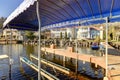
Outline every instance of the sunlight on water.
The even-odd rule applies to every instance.
[[[37,46],[25,45],[18,44],[14,44],[13,46],[12,44],[12,49],[10,49],[10,45],[0,45],[0,54],[10,54],[12,59],[13,59],[12,70],[11,69],[12,75],[12,79],[15,80],[27,80],[28,78],[32,80],[37,80],[37,72],[32,69],[26,65],[24,64],[20,65],[19,57],[22,56],[27,57],[29,59],[30,54],[33,54],[37,56],[37,51],[38,53],[37,48],[38,50]],[[78,67],[77,72],[80,77],[81,75],[81,78],[93,80],[95,78],[101,79],[103,76],[103,69],[99,67],[97,68],[93,67],[95,66],[91,64],[90,63],[81,61],[79,59],[78,63]],[[9,70],[8,59],[3,59],[5,60],[0,60],[0,79],[4,78],[8,78],[6,79],[9,80]],[[63,66],[63,57],[61,56],[56,55],[54,56],[51,54],[47,54],[47,55],[42,52],[45,55],[41,56],[46,59],[55,63]],[[66,67],[70,69],[75,73],[76,66],[75,61],[75,59],[66,58],[65,67]],[[85,53],[91,55],[91,54],[94,55],[98,56],[100,55],[95,53],[99,51],[92,51],[91,49],[87,48],[80,48],[79,47],[78,52],[83,54]],[[12,54],[9,53],[12,52]]]

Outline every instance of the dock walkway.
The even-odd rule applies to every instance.
[[[120,80],[120,51],[119,51],[115,49],[111,46],[108,44],[108,66],[109,72],[111,79],[112,80]],[[103,45],[105,46],[105,42]]]
[[[94,63],[104,68],[105,68],[105,56],[99,57],[91,55],[82,54],[78,54],[74,52],[70,52],[66,50],[62,49],[55,49],[47,48],[43,48],[40,50],[45,51],[49,53],[56,54],[62,56],[71,58],[80,60],[88,62]]]
[[[76,59],[78,56],[78,59],[84,61],[97,64],[98,65],[105,69],[105,56],[100,57],[91,55],[82,54],[78,54],[74,52],[70,52],[66,50],[62,49],[57,49],[45,48],[40,49],[43,51],[47,51],[46,52],[55,54],[67,57]],[[120,80],[120,55],[119,57],[120,53],[119,51],[114,49],[114,48],[109,45],[108,46],[108,61],[109,75],[110,73],[111,80]],[[105,47],[105,44],[104,45]]]

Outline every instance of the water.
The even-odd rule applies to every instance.
[[[12,80],[28,80],[28,77],[29,76],[31,77],[34,76],[32,74],[36,72],[27,66],[28,65],[23,64],[22,67],[21,67],[19,59],[20,56],[23,56],[29,58],[29,55],[33,53],[37,53],[37,50],[36,52],[34,48],[36,47],[30,46],[26,46],[19,44],[13,44],[11,48],[10,45],[0,45],[0,56],[1,54],[5,54],[9,55],[10,53],[10,57],[13,59],[13,63],[11,67],[11,71],[12,75],[10,76],[12,76]],[[1,80],[1,79],[6,77],[7,79],[8,80],[9,80],[9,68],[8,59],[2,59],[4,60],[0,60],[0,80]],[[21,68],[24,70],[22,71],[27,73],[25,74],[26,73],[22,73]],[[35,79],[37,76],[37,71],[35,77],[36,75]],[[27,76],[25,75],[29,75],[28,76]],[[30,76],[31,74],[32,76]]]
[[[80,54],[84,54],[97,56],[102,56],[101,52],[98,50],[93,50],[90,48],[78,48],[78,53]],[[76,50],[76,49],[75,48],[75,50]]]
[[[13,44],[11,48],[10,45],[0,45],[0,55],[3,54],[8,54],[8,55],[10,54],[10,56],[13,60],[13,63],[11,69],[12,74],[11,76],[12,80],[37,80],[37,72],[32,69],[25,64],[20,65],[19,57],[21,56],[28,57],[26,58],[30,59],[30,54],[37,55],[37,46],[24,45],[20,44]],[[102,68],[96,69],[97,68],[92,68],[90,63],[86,62],[84,64],[84,62],[79,60],[78,63],[78,76],[79,74],[82,78],[83,76],[83,80],[93,80],[94,78],[97,79],[95,78],[101,79],[103,77],[102,70],[103,70]],[[0,80],[4,78],[6,78],[6,80],[9,80],[9,68],[8,59],[2,59],[4,60],[0,60]],[[92,51],[91,49],[87,48],[80,48],[79,47],[78,52],[83,54],[86,53],[90,55],[92,54],[93,55],[100,56],[99,54],[95,54],[99,52],[97,51]],[[45,59],[47,59],[58,64],[62,65],[62,56],[55,55],[57,56],[55,58],[51,58],[46,56],[47,58]],[[66,67],[71,68],[71,70],[75,71],[75,60],[73,59],[72,63],[70,63],[70,59],[68,58],[66,58]],[[98,74],[97,75],[95,74],[96,72],[94,71],[97,71]],[[13,53],[11,54],[9,53]],[[55,59],[57,60],[54,60]]]
[[[78,67],[76,68],[76,60],[71,58],[66,57],[65,62],[65,67],[69,68],[69,69],[75,73],[76,73],[76,69],[77,69],[77,71],[78,75],[83,76],[84,76],[84,80],[86,77],[88,80],[88,76],[90,80],[97,80],[95,79],[100,80],[104,77],[103,72],[104,74],[104,69],[103,69],[99,66],[96,68],[94,64],[87,62],[83,62],[85,61],[78,60],[78,64],[77,62]],[[62,56],[55,55],[48,53],[43,55],[45,56],[43,58],[47,59],[48,60],[53,62],[62,66],[64,65],[63,58]]]

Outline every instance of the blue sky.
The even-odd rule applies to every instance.
[[[20,4],[24,1],[22,0],[0,0],[0,17],[8,17]]]

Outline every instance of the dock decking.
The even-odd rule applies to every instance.
[[[66,50],[62,49],[55,49],[47,48],[43,48],[40,50],[44,51],[55,54],[67,57],[77,59],[78,56],[78,60],[80,60],[88,62],[94,63],[104,68],[105,68],[105,56],[101,57],[99,57],[91,55],[82,54],[78,54],[74,52],[70,52]]]
[[[82,54],[78,54],[74,52],[70,52],[66,50],[62,49],[57,49],[45,48],[40,49],[43,51],[47,51],[46,52],[55,54],[67,57],[77,59],[78,56],[78,60],[82,60],[88,62],[95,63],[95,64],[100,66],[105,69],[105,56],[99,57],[91,55]],[[112,55],[108,55],[108,64],[109,72],[111,80],[119,80],[120,78],[120,56]],[[109,49],[115,49],[109,45],[108,48],[109,48],[108,51],[109,53]]]

